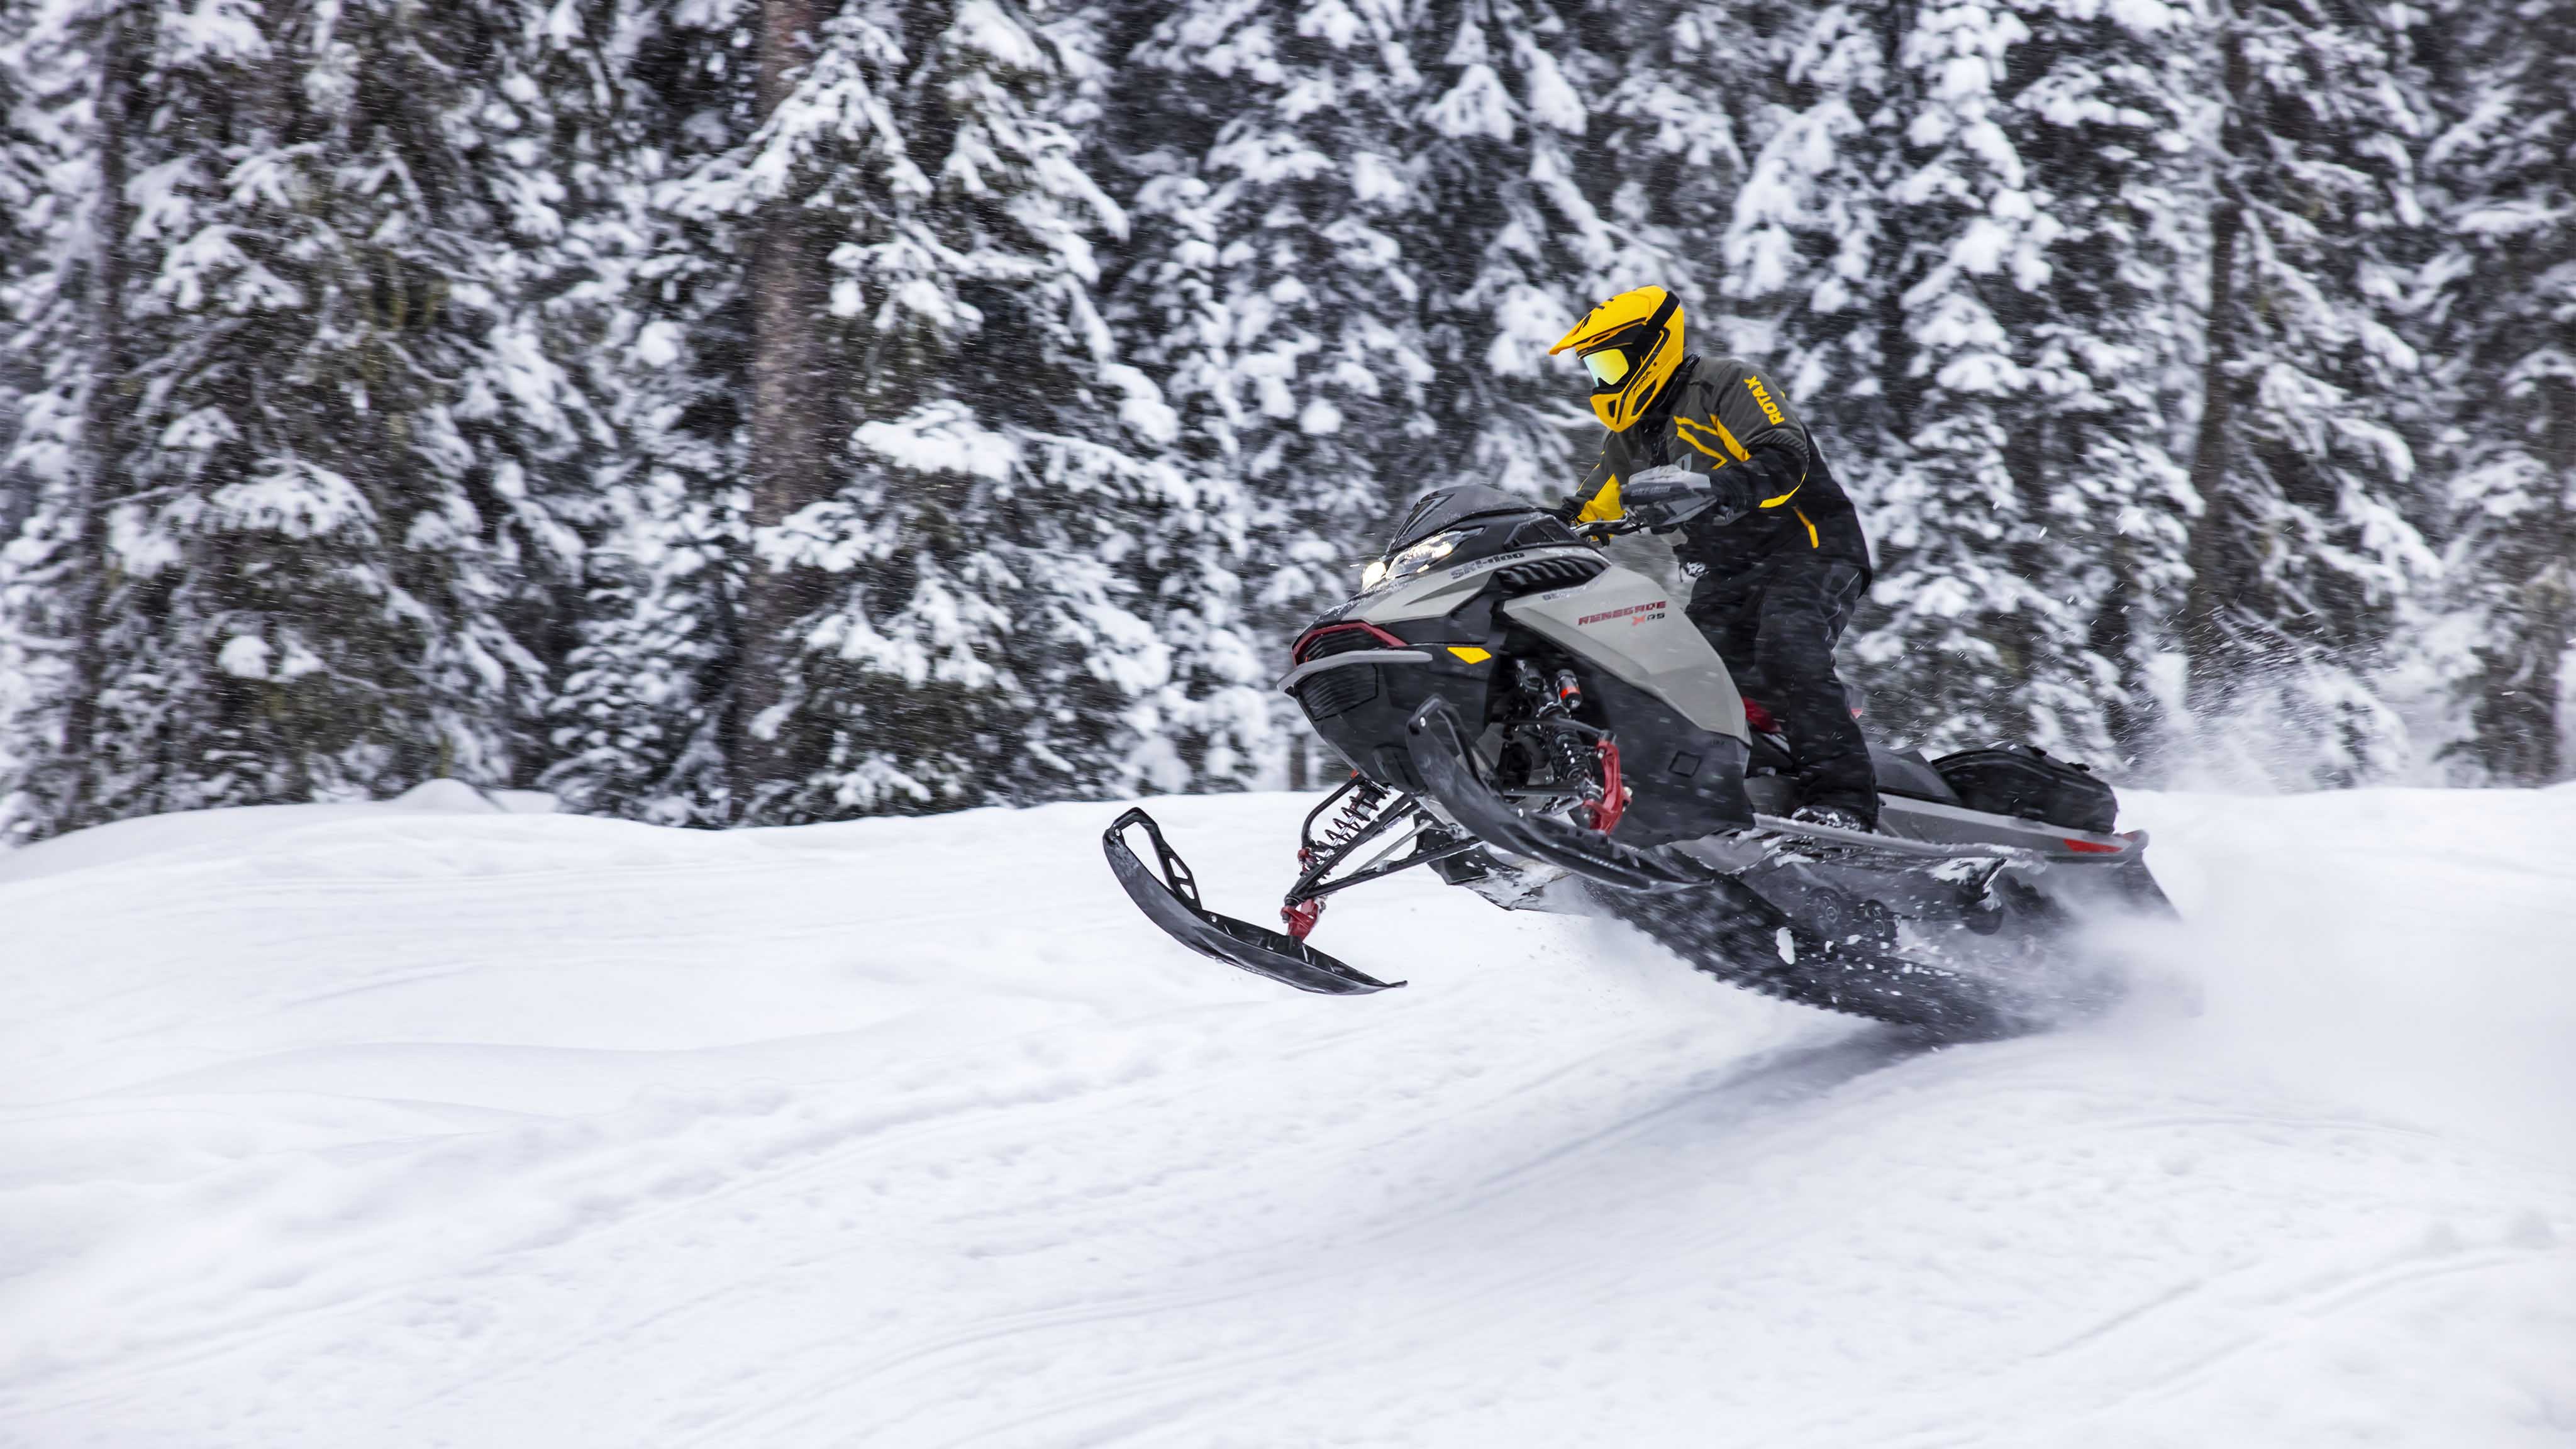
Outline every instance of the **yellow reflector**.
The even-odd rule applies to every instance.
[[[1449,652],[1462,661],[1470,664],[1483,663],[1492,657],[1490,651],[1476,646],[1448,646]]]
[[[1583,355],[1583,361],[1597,382],[1604,386],[1617,385],[1628,373],[1631,366],[1623,350],[1610,348]]]

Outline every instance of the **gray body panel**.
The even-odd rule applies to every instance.
[[[1648,575],[1613,566],[1585,584],[1509,601],[1502,612],[1524,627],[1665,701],[1696,727],[1750,743],[1741,697],[1718,653],[1684,614],[1685,600]]]
[[[1741,697],[1720,656],[1684,614],[1687,598],[1651,576],[1613,563],[1587,583],[1512,600],[1501,611],[1512,621],[1660,699],[1697,727],[1750,743]],[[1444,616],[1476,596],[1493,569],[1550,557],[1574,557],[1601,563],[1602,552],[1586,546],[1520,549],[1452,569],[1436,569],[1389,587],[1349,618],[1376,623]]]

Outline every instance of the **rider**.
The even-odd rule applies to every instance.
[[[1599,460],[1560,511],[1572,523],[1608,522],[1632,515],[1660,532],[1680,531],[1675,555],[1699,579],[1687,610],[1750,698],[1767,708],[1789,744],[1805,800],[1795,819],[1850,829],[1875,829],[1878,802],[1871,761],[1835,670],[1834,644],[1872,577],[1869,549],[1854,506],[1838,484],[1811,435],[1767,373],[1741,358],[1684,353],[1682,307],[1664,289],[1650,285],[1605,300],[1550,350],[1577,352],[1592,376],[1591,406],[1609,431]]]

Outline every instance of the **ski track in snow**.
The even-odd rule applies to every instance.
[[[0,1446],[1853,1445],[2570,1445],[2576,1421],[2576,790],[2134,800],[2188,926],[2123,944],[2200,985],[2198,1014],[2163,1007],[2043,1038],[1930,1052],[1887,1030],[1723,989],[1606,924],[1505,914],[1420,878],[1335,900],[1318,943],[1413,986],[1364,1000],[1305,997],[1186,954],[1133,914],[1097,856],[1105,804],[719,835],[496,810],[458,790],[380,806],[293,807],[124,822],[0,859]],[[1305,800],[1263,795],[1154,804],[1220,909],[1266,917]]]

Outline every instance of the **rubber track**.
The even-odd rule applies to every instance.
[[[1408,721],[1408,752],[1431,797],[1488,846],[1560,866],[1574,874],[1616,915],[1699,969],[1726,982],[1791,1001],[1885,1021],[1945,1040],[1985,1040],[2020,1034],[2045,1024],[2039,1017],[2009,1009],[2007,990],[1987,980],[1913,960],[1861,937],[1830,941],[1748,885],[1672,848],[1640,849],[1579,830],[1562,821],[1524,815],[1488,787],[1473,766],[1462,727],[1446,702],[1434,696]],[[1788,931],[1795,961],[1783,960],[1779,933]]]
[[[1610,913],[1699,970],[1727,984],[1795,1003],[1887,1022],[1945,1041],[1991,1040],[2025,1033],[2044,1024],[2008,1007],[1997,987],[1960,973],[1851,945],[1831,945],[1809,932],[1788,925],[1797,961],[1782,960],[1776,927],[1748,921],[1697,892],[1645,895],[1587,882],[1587,889]]]

